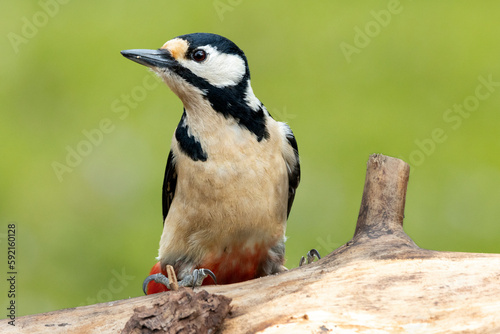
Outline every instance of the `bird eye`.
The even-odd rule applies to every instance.
[[[192,59],[198,62],[204,61],[205,60],[207,55],[205,51],[201,49],[196,49],[198,50],[194,50],[192,54]]]

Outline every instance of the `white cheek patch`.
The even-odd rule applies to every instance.
[[[190,59],[178,59],[179,63],[190,70],[196,75],[207,80],[212,85],[219,88],[236,85],[241,81],[246,71],[245,61],[239,56],[232,54],[225,54],[210,46],[205,46],[201,48],[206,51],[207,57],[205,60],[199,63]]]

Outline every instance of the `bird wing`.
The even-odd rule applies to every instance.
[[[293,148],[294,152],[294,159],[285,159],[287,166],[289,181],[288,204],[287,215],[287,219],[291,209],[295,197],[295,193],[300,181],[300,162],[299,158],[297,142],[293,133],[289,126],[283,123],[285,127],[285,135],[289,145]]]
[[[162,193],[163,222],[165,222],[165,219],[168,213],[169,209],[174,197],[177,181],[177,175],[176,166],[174,160],[174,155],[171,149],[167,158],[167,162],[164,179]]]

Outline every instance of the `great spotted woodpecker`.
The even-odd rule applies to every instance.
[[[288,125],[274,120],[259,99],[255,96],[250,83],[250,74],[246,55],[233,42],[219,35],[206,33],[195,33],[176,37],[156,50],[135,49],[122,51],[122,56],[149,67],[158,74],[183,103],[184,111],[173,136],[163,184],[163,211],[164,227],[160,242],[158,261],[143,284],[147,295],[170,289],[166,273],[166,265],[172,265],[182,285],[200,285],[208,275],[223,284],[243,281],[284,271],[285,239],[286,224],[300,179],[300,166],[296,139]],[[308,262],[312,261],[310,252]]]

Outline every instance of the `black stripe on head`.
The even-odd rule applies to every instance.
[[[204,92],[204,96],[210,103],[214,110],[224,115],[226,118],[231,117],[235,119],[239,125],[247,129],[255,135],[258,141],[269,138],[269,134],[267,130],[265,121],[266,117],[262,106],[256,111],[250,108],[245,101],[245,96],[250,81],[250,74],[247,60],[245,55],[241,49],[228,39],[219,35],[207,33],[192,33],[194,34],[182,35],[176,38],[185,39],[189,44],[188,54],[193,50],[202,46],[209,45],[216,48],[220,53],[233,54],[239,56],[244,60],[246,69],[245,73],[240,82],[236,85],[219,88],[211,85],[207,80],[196,75],[188,69],[178,64],[171,67],[173,71],[184,79],[190,84],[198,88]]]
[[[267,139],[270,137],[266,127],[266,117],[262,106],[256,111],[250,108],[245,101],[245,96],[249,82],[248,78],[244,78],[238,85],[230,87],[220,88],[211,86],[207,90],[206,97],[214,109],[218,112],[222,113],[226,118],[231,117],[237,120],[238,124],[256,135],[258,141],[260,142],[263,138]]]
[[[189,128],[185,121],[186,112],[184,111],[180,122],[175,132],[175,136],[178,142],[181,151],[190,157],[193,161],[207,161],[207,155],[201,146],[199,141],[196,137],[189,135]]]
[[[176,66],[172,68],[176,74],[180,76],[190,84],[198,88],[204,92],[204,96],[210,103],[214,110],[224,115],[226,118],[231,117],[235,119],[239,125],[247,129],[251,132],[256,135],[258,141],[269,138],[269,134],[266,127],[266,117],[262,106],[256,111],[250,108],[245,101],[245,94],[246,94],[250,76],[248,70],[239,84],[220,88],[213,86],[205,79],[197,76],[188,69],[181,66]]]

